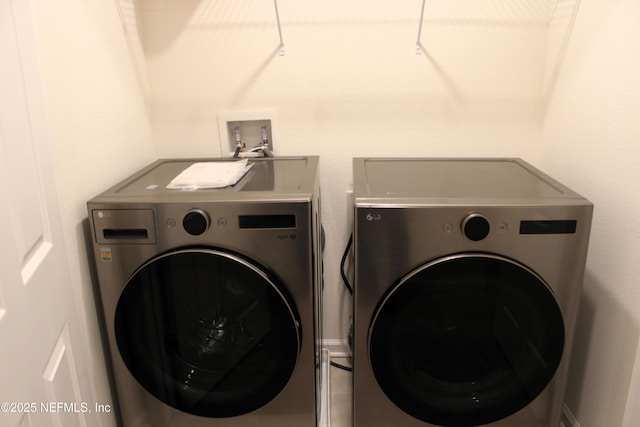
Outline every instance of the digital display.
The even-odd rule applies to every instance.
[[[520,234],[573,234],[576,232],[577,224],[577,220],[533,220],[529,221],[520,221]]]
[[[289,228],[296,228],[296,219],[295,215],[239,215],[239,228],[244,229],[262,229]]]

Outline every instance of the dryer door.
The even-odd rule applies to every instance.
[[[187,413],[208,417],[230,417],[248,413],[268,403],[285,387],[297,362],[301,338],[298,321],[292,305],[281,287],[259,267],[238,256],[211,249],[175,251],[156,258],[142,266],[128,281],[117,304],[115,319],[115,334],[120,355],[134,378],[151,394],[168,405]]]
[[[370,327],[369,344],[370,359],[375,376],[384,393],[393,403],[411,416],[431,424],[451,426],[476,426],[500,420],[525,407],[542,392],[554,375],[563,353],[564,333],[562,314],[550,289],[540,277],[524,266],[509,259],[489,254],[461,254],[436,260],[420,267],[403,278],[382,301],[376,311]]]

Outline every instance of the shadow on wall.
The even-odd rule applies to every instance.
[[[607,289],[587,269],[578,315],[575,339],[571,359],[565,401],[569,409],[583,427],[612,426],[622,426],[640,333],[632,315],[623,311],[622,307],[607,293]],[[596,366],[606,368],[595,370]]]
[[[164,25],[163,31],[159,33],[162,40],[158,41],[157,46],[160,52],[170,46],[181,33],[187,28],[192,18],[199,9],[202,0],[194,0],[187,2],[181,4],[177,2],[154,2],[138,0],[117,0],[121,8],[125,10],[132,7],[134,9],[132,12],[135,16],[135,22],[138,28],[138,33],[144,34],[144,21],[142,17],[146,13],[162,15],[161,20]],[[149,52],[149,48],[142,37],[143,47],[147,55],[159,52]],[[209,4],[212,2],[205,2]]]
[[[577,14],[580,7],[581,0],[555,0],[551,5],[552,8],[548,32],[549,34],[547,46],[547,67],[545,75],[545,93],[547,96],[553,92],[558,76],[560,70],[562,66]]]
[[[167,0],[160,2],[136,0],[117,0],[122,3],[134,1],[138,25],[142,27],[144,50],[156,82],[170,81],[173,88],[153,87],[159,98],[179,98],[181,102],[196,101],[196,110],[186,113],[190,118],[210,109],[216,103],[228,109],[244,103],[282,104],[299,94],[314,92],[324,95],[339,94],[339,101],[314,97],[312,102],[327,104],[332,110],[350,100],[354,103],[346,111],[361,114],[363,106],[381,105],[383,117],[388,117],[391,102],[410,107],[409,115],[416,114],[416,108],[435,108],[438,118],[443,113],[451,117],[487,115],[501,119],[515,114],[540,115],[543,94],[540,82],[553,79],[562,60],[580,0],[479,0],[470,8],[467,0],[434,0],[425,6],[423,25],[419,25],[421,1],[399,6],[380,0],[363,4],[354,0],[331,0],[323,3],[282,0],[278,2],[287,57],[275,62],[280,45],[274,2],[207,0]],[[422,61],[411,51],[417,35],[427,68],[414,66]],[[445,105],[439,105],[431,100],[446,99]]]
[[[277,28],[276,9],[272,4],[259,6],[266,13],[258,14],[254,10],[257,6],[253,2],[233,1],[195,0],[188,1],[148,2],[142,3],[138,0],[134,0],[135,8],[135,13],[138,18],[137,23],[145,32],[146,19],[140,19],[144,15],[155,15],[153,21],[163,26],[159,32],[157,27],[148,29],[154,34],[154,43],[144,43],[145,53],[150,56],[162,53],[175,43],[177,39],[184,35],[186,30],[190,29],[190,36],[194,38],[189,42],[195,46],[206,45],[206,41],[211,33],[232,28],[240,31],[260,27],[274,28],[274,43],[280,48],[279,40],[277,38]],[[123,3],[131,0],[117,0]],[[199,42],[197,37],[203,37]]]
[[[261,76],[265,71],[273,60],[277,58],[280,51],[280,44],[272,52],[268,54],[265,58],[260,64],[250,75],[243,83],[237,85],[237,89],[231,97],[233,99],[238,103],[242,101],[247,93],[249,93]]]

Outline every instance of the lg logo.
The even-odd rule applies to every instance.
[[[377,221],[382,219],[382,215],[380,214],[374,214],[370,213],[366,215],[367,222],[368,221]]]

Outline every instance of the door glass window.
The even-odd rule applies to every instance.
[[[370,330],[369,348],[372,367],[380,387],[394,404],[412,416],[428,423],[446,426],[476,426],[500,420],[520,410],[537,397],[551,380],[560,362],[564,344],[564,331],[562,315],[552,293],[542,279],[525,267],[505,258],[489,255],[469,254],[449,257],[424,265],[408,275],[393,289],[377,309]]]
[[[115,334],[120,353],[131,374],[147,391],[163,402],[181,411],[206,417],[229,417],[248,413],[268,403],[284,388],[294,369],[298,357],[300,336],[297,320],[288,299],[264,273],[242,258],[211,250],[186,250],[168,254],[153,260],[137,271],[126,285],[117,306],[115,320]]]

